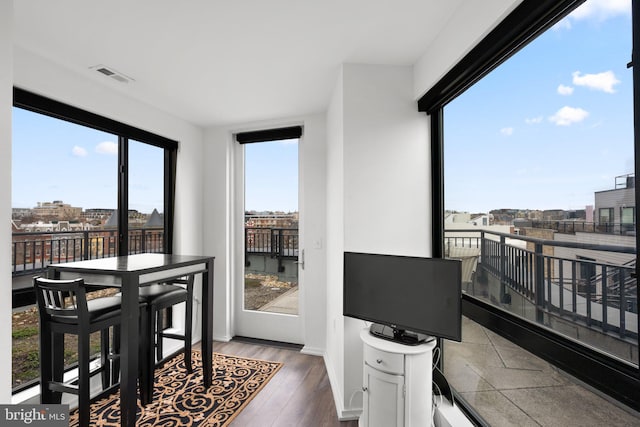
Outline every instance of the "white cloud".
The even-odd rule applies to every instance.
[[[86,157],[88,154],[87,150],[85,148],[75,145],[72,149],[72,154],[77,157]]]
[[[571,18],[568,16],[561,20],[552,27],[552,29],[557,31],[562,30],[570,30],[572,27]]]
[[[510,127],[505,127],[507,128],[502,128],[500,131],[501,134],[505,136],[510,136],[513,134],[514,130],[514,128]]]
[[[620,15],[624,15],[631,16],[631,0],[588,0],[566,17],[553,26],[553,30],[571,30],[573,27],[573,21],[587,20],[599,23]]]
[[[528,124],[538,124],[542,122],[543,121],[543,117],[541,116],[537,116],[539,117],[527,118],[525,119],[525,123]]]
[[[565,106],[558,110],[555,114],[549,118],[549,120],[559,126],[568,126],[574,123],[577,123],[582,121],[588,117],[589,113],[583,109]]]
[[[574,89],[574,88],[570,86],[566,86],[562,84],[560,84],[557,89],[557,93],[561,95],[570,95],[573,93]]]
[[[607,71],[596,74],[583,74],[579,71],[572,73],[573,79],[573,84],[579,86],[584,86],[594,90],[599,90],[608,93],[614,93],[615,91],[614,86],[620,83],[613,72],[614,71]]]
[[[111,141],[105,141],[100,143],[96,146],[95,151],[100,154],[104,154],[117,155],[118,151],[118,145],[115,143]]]
[[[631,15],[631,0],[589,0],[572,12],[569,16],[571,19],[580,20],[593,20],[597,22],[601,22],[607,19],[620,15]]]

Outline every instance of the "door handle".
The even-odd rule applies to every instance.
[[[305,254],[305,250],[303,249],[302,249],[300,254],[299,259],[298,261],[295,261],[295,263],[300,265],[303,270],[304,270],[304,266],[305,262],[304,258]]]

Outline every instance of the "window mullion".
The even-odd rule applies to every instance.
[[[118,256],[124,256],[128,254],[128,236],[129,232],[128,227],[128,167],[128,139],[120,135],[118,138]]]

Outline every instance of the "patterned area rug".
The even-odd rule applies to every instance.
[[[154,398],[152,403],[142,408],[138,400],[137,419],[137,426],[213,426],[220,427],[227,426],[235,417],[257,394],[277,372],[281,368],[282,363],[245,358],[214,353],[213,358],[213,384],[207,391],[202,384],[201,353],[194,351],[192,360],[194,369],[192,374],[188,374],[184,365],[183,355],[179,355],[155,371]],[[120,426],[119,391],[114,394],[91,404],[91,426]],[[70,415],[70,426],[78,426],[78,413],[74,410]]]

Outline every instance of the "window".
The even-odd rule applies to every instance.
[[[588,0],[572,17],[565,17],[583,2],[577,1],[524,1],[419,101],[419,108],[431,117],[434,207],[434,255],[472,259],[473,274],[463,290],[463,312],[468,318],[492,330],[621,401],[637,409],[637,392],[640,386],[637,325],[636,233],[620,233],[620,227],[596,227],[604,222],[614,224],[619,206],[635,206],[635,193],[617,185],[617,176],[635,177],[636,138],[634,100],[634,92],[640,65],[627,69],[634,36],[631,3],[590,23],[585,19],[593,10],[610,12],[611,3],[599,2],[600,9]],[[465,230],[467,241],[475,242],[475,248],[457,248],[448,239],[444,219],[448,212],[488,213],[494,225],[504,225],[504,230]],[[603,141],[612,142],[610,154],[600,150]],[[625,342],[627,352],[615,349],[617,342]],[[635,216],[635,210],[626,213],[627,219]],[[615,335],[613,342],[599,339]],[[481,355],[470,352],[469,361]],[[566,214],[558,217],[558,207]],[[598,181],[604,175],[609,181]]]
[[[614,220],[614,217],[613,208],[600,208],[599,211],[599,224],[605,226],[611,224],[613,224]]]
[[[19,89],[14,89],[12,171],[13,234],[12,238],[13,332],[13,386],[15,391],[30,386],[38,377],[38,328],[37,311],[28,307],[36,301],[31,282],[33,276],[45,272],[49,264],[143,252],[171,253],[172,242],[173,188],[177,142]],[[76,358],[70,346],[66,361],[71,365]]]
[[[621,210],[620,214],[621,220],[621,224],[626,225],[635,225],[635,207],[622,207]]]

